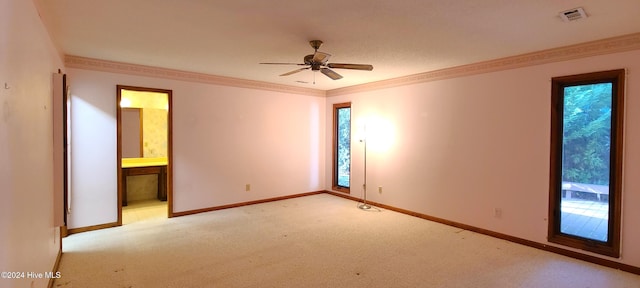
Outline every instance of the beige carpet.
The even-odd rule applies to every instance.
[[[640,276],[596,265],[390,211],[368,212],[357,209],[355,202],[325,194],[317,195],[168,219],[152,219],[114,228],[72,235],[64,239],[60,271],[63,278],[55,280],[54,287],[493,287],[640,287]]]

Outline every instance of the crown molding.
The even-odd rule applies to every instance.
[[[493,72],[531,66],[601,55],[640,49],[640,33],[635,33],[622,36],[556,48],[509,57],[492,60],[416,74],[385,80],[330,90],[326,93],[328,97],[382,89],[420,83],[473,75]]]
[[[265,82],[212,75],[208,74],[192,72],[127,63],[96,59],[70,55],[65,55],[64,60],[66,68],[74,68],[132,75],[162,78],[176,80],[245,88],[306,95],[310,96],[325,97],[327,92],[322,90],[290,86]]]
[[[363,84],[340,88],[326,91],[257,81],[163,68],[68,55],[64,57],[65,67],[142,76],[153,77],[194,82],[263,90],[298,94],[321,97],[329,97],[375,90],[453,78],[506,70],[601,55],[636,50],[640,49],[640,32],[621,36],[540,51],[465,65],[437,70]]]

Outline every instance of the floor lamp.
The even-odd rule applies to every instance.
[[[364,126],[364,129],[362,137],[359,142],[363,142],[364,146],[364,183],[363,185],[364,195],[362,204],[358,205],[358,208],[363,210],[367,210],[371,209],[371,207],[367,202],[367,143],[366,126]]]

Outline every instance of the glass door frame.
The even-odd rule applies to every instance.
[[[620,256],[622,173],[623,148],[625,69],[614,70],[552,78],[551,124],[550,175],[548,241],[559,244],[617,258]],[[610,146],[610,160],[608,234],[607,241],[599,241],[561,232],[562,172],[564,109],[564,91],[565,87],[591,84],[612,83],[611,123]]]

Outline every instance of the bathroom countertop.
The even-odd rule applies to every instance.
[[[122,161],[122,168],[141,167],[160,166],[167,165],[168,161],[166,157],[160,157],[158,158],[123,158]]]

